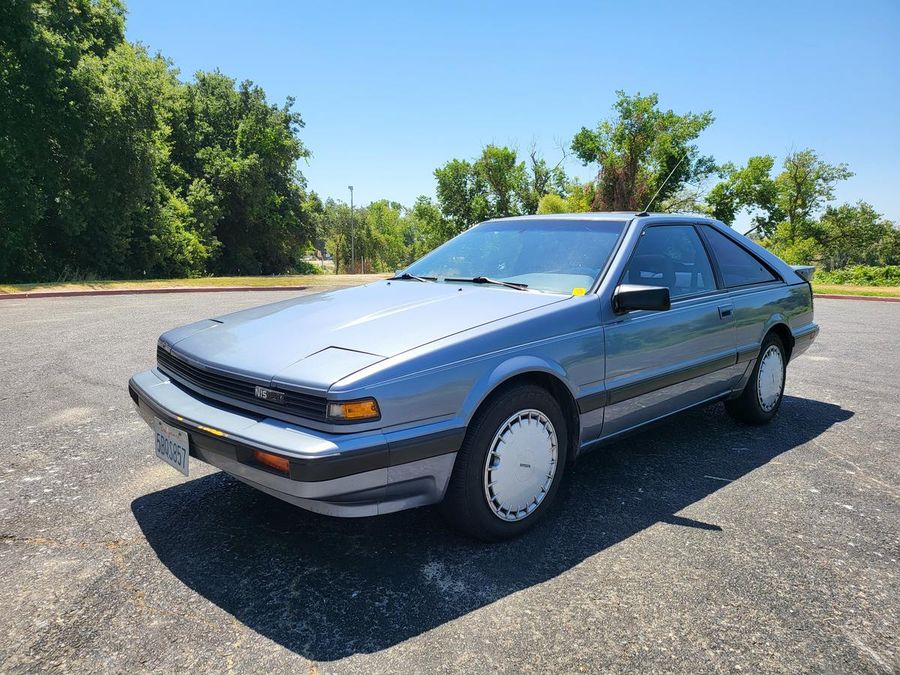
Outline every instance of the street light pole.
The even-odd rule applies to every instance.
[[[354,228],[353,205],[353,192],[354,188],[351,184],[348,188],[350,192],[350,205],[351,227],[351,273],[354,273],[355,269],[355,241]]]

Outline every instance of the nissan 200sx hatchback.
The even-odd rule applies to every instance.
[[[258,489],[306,509],[336,516],[369,516],[440,502],[450,521],[476,537],[490,540],[515,536],[531,526],[547,510],[574,458],[611,439],[688,408],[721,400],[732,417],[749,424],[771,421],[782,401],[787,363],[808,348],[816,336],[809,268],[794,268],[719,222],[699,217],[621,213],[511,217],[480,223],[436,249],[393,278],[357,287],[300,297],[197,322],[166,332],[158,339],[156,367],[131,377],[128,392],[155,433],[156,454],[188,476],[190,458],[201,460]]]

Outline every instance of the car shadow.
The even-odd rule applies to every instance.
[[[779,456],[805,443],[854,414],[838,405],[786,396],[779,418],[766,427],[744,427],[729,420],[720,405],[684,414],[661,427],[635,435],[585,456],[568,476],[556,504],[539,525],[518,540],[490,545],[472,541],[448,530],[432,507],[373,518],[347,520],[320,516],[292,507],[218,473],[138,498],[131,504],[134,516],[160,561],[183,583],[264,636],[314,661],[325,661],[381,650],[434,628],[503,597],[555,577],[589,557],[659,522],[703,529],[711,537],[721,536],[721,526],[678,516],[678,512]]]

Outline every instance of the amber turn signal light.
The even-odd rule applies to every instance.
[[[338,402],[330,402],[328,408],[328,418],[337,421],[360,421],[371,420],[380,418],[380,411],[377,403],[374,398],[366,398],[352,401]]]
[[[286,474],[290,474],[290,466],[289,459],[275,454],[258,450],[254,450],[254,457],[255,461],[276,471]]]

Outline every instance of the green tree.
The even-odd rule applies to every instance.
[[[555,193],[551,193],[544,196],[540,199],[536,213],[544,215],[549,214],[566,213],[571,212],[569,204],[565,198]]]
[[[474,162],[454,158],[436,171],[438,204],[447,228],[446,235],[454,235],[481,221],[488,219],[536,213],[541,199],[548,194],[564,195],[566,179],[560,163],[552,167],[534,149],[530,152],[528,165],[518,159],[515,149],[487,144]]]
[[[712,215],[730,225],[739,212],[750,212],[756,231],[773,245],[777,242],[783,252],[795,246],[799,252],[795,257],[808,255],[819,235],[816,217],[824,205],[834,199],[834,189],[837,183],[854,175],[845,164],[832,165],[820,160],[814,150],[806,149],[786,155],[781,173],[773,178],[774,157],[767,155],[750,157],[745,167],[739,168],[727,163],[721,169],[724,180],[715,185],[706,196],[706,206]]]
[[[775,159],[769,155],[750,157],[744,167],[739,168],[729,163],[720,167],[720,172],[724,179],[713,187],[706,196],[706,204],[712,216],[728,225],[732,225],[738,213],[745,210],[751,213],[753,224],[763,236],[771,236],[777,224],[785,218],[779,204],[779,187],[771,175]]]
[[[836,207],[828,206],[822,216],[815,231],[815,237],[820,246],[819,259],[826,270],[845,267],[849,265],[880,265],[897,264],[896,247],[898,232],[893,223],[882,216],[868,203],[860,201],[853,205],[845,204]]]
[[[167,183],[166,176],[170,168],[169,129],[170,113],[179,85],[168,63],[160,57],[150,57],[143,47],[123,42],[102,59],[91,57],[82,60],[83,77],[92,81],[91,116],[79,190],[73,192],[79,199],[66,228],[52,231],[53,242],[68,252],[66,264],[78,272],[105,277],[140,276],[196,276],[203,272],[209,252],[191,225],[191,212],[184,195]]]
[[[297,161],[309,155],[297,136],[303,120],[291,110],[292,100],[282,107],[267,103],[264,92],[247,81],[239,86],[220,73],[199,73],[195,82],[182,84],[168,61],[124,40],[124,7],[116,0],[11,0],[0,5],[0,257],[0,279],[23,281],[65,277],[99,277],[197,275],[208,271],[262,273],[286,271],[297,265],[315,229]]]
[[[411,262],[409,249],[404,240],[403,208],[400,204],[386,200],[379,200],[366,207],[362,239],[361,264],[363,272],[391,272]]]
[[[210,270],[218,273],[261,274],[285,273],[296,266],[315,234],[315,217],[308,211],[304,179],[296,163],[310,155],[297,135],[303,124],[301,116],[291,110],[294,100],[289,98],[283,106],[269,104],[263,90],[248,81],[240,83],[218,72],[198,72],[194,81],[181,88],[172,121],[172,176],[175,190],[186,195],[192,187],[203,195],[204,210],[196,219],[208,247],[217,253]]]
[[[699,183],[713,172],[715,166],[711,157],[701,156],[693,141],[715,120],[711,112],[678,114],[672,111],[659,109],[657,94],[629,96],[618,90],[614,117],[602,122],[594,129],[582,128],[574,137],[571,148],[584,165],[598,165],[598,170],[592,206],[592,210],[640,210],[661,203],[682,191],[691,183]]]
[[[820,160],[817,154],[811,148],[791,153],[785,158],[782,172],[775,180],[777,191],[776,203],[788,223],[786,234],[788,241],[792,242],[798,237],[806,236],[814,214],[827,202],[834,199],[834,188],[837,182],[850,178],[854,175],[845,164],[832,165]]]
[[[542,214],[565,213],[577,213],[590,212],[596,190],[593,182],[582,183],[574,179],[565,185],[562,195],[552,192],[541,198],[538,206],[537,213]]]
[[[482,154],[472,166],[475,175],[485,187],[485,198],[487,202],[488,217],[505,217],[523,213],[522,197],[527,191],[527,175],[524,163],[517,161],[516,151],[509,148],[489,145],[483,149]]]
[[[124,40],[124,9],[120,2],[80,0],[12,0],[0,4],[0,179],[0,279],[31,280],[58,275],[68,256],[64,243],[55,241],[56,232],[70,233],[83,227],[78,212],[84,200],[83,186],[91,169],[88,157],[90,124],[95,118],[91,106],[95,83],[82,66],[85,58],[101,59]]]
[[[349,205],[329,199],[323,205],[321,213],[316,218],[318,226],[318,235],[324,242],[326,251],[332,256],[335,266],[335,273],[340,274],[346,272],[350,266],[352,237],[356,234],[355,228],[359,220],[359,208],[352,215]]]
[[[437,200],[441,211],[448,224],[449,234],[458,234],[474,224],[489,217],[490,208],[487,197],[487,187],[483,179],[474,169],[473,164],[465,160],[453,159],[434,171],[437,182],[436,190]]]
[[[423,195],[418,198],[404,220],[404,240],[410,252],[410,261],[417,259],[435,248],[453,235],[448,223],[443,217],[438,206],[428,197]]]
[[[562,198],[566,195],[566,186],[567,178],[562,166],[565,155],[554,166],[550,166],[548,162],[536,152],[533,146],[529,154],[528,176],[526,180],[527,191],[521,196],[524,212],[531,214],[538,213],[541,201],[547,197],[554,196]]]

